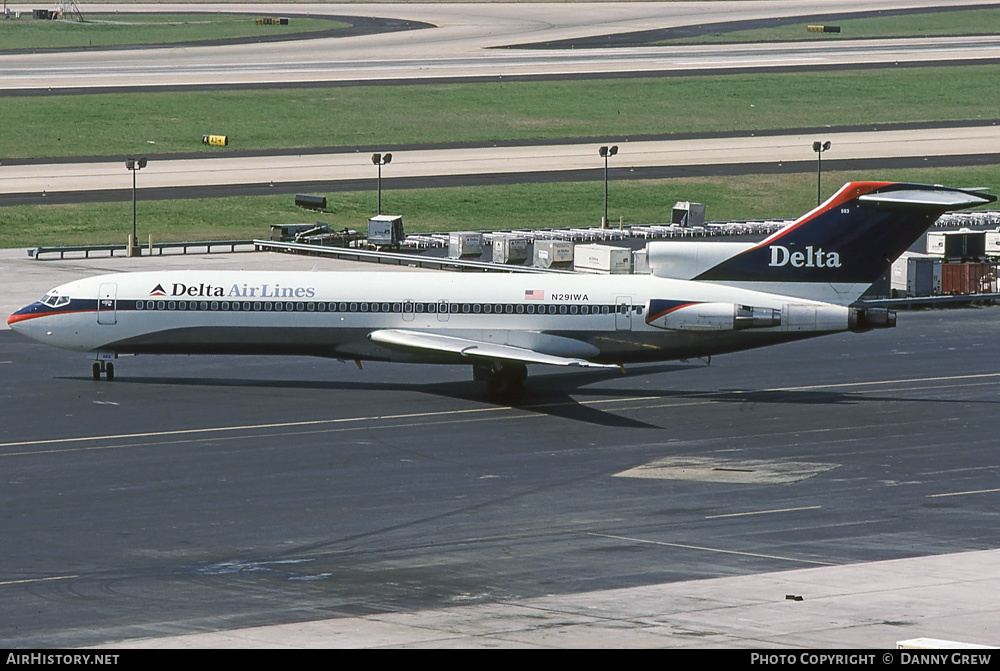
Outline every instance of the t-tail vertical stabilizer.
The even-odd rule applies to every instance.
[[[760,243],[733,255],[689,278],[841,304],[852,303],[889,269],[892,263],[946,212],[994,202],[996,197],[979,191],[938,186],[883,182],[853,182],[845,185],[826,202]]]

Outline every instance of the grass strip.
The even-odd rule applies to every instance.
[[[286,25],[256,25],[256,17],[246,14],[192,13],[176,14],[110,14],[85,12],[85,22],[36,20],[22,16],[20,20],[0,20],[0,49],[7,51],[22,51],[162,44],[174,44],[223,39],[268,37],[346,28],[349,24],[322,18],[291,17]],[[263,12],[259,17],[272,16]]]
[[[397,144],[600,137],[616,142],[635,135],[847,125],[996,118],[1000,89],[1000,66],[952,67],[824,73],[768,74],[586,81],[520,82],[202,92],[143,92],[124,94],[0,97],[0,116],[4,121],[3,157],[9,158],[135,155],[139,153],[214,152],[324,146],[379,148]],[[206,147],[200,143],[203,134],[228,135],[229,147]]]
[[[841,32],[808,32],[808,25],[817,25],[817,21],[799,21],[791,17],[785,25],[763,28],[711,33],[696,37],[671,39],[656,42],[655,45],[775,42],[855,39],[877,39],[998,34],[1000,30],[1000,8],[955,10],[888,16],[873,16],[855,19],[825,21],[819,24],[841,27]]]
[[[466,187],[395,191],[383,188],[383,212],[403,215],[407,233],[530,228],[598,226],[603,212],[603,182],[593,182]],[[376,190],[328,194],[329,213],[314,213],[295,208],[293,195],[194,200],[144,201],[140,189],[137,214],[139,238],[144,242],[152,232],[154,241],[260,238],[269,236],[270,225],[323,222],[335,229],[367,230],[367,219],[375,213]],[[625,225],[669,222],[672,204],[686,200],[705,203],[709,220],[763,219],[797,217],[815,206],[815,174],[797,174],[611,182],[609,193],[609,218],[614,226],[622,217]],[[124,243],[131,229],[131,202],[7,207],[0,210],[0,248],[80,244]],[[905,181],[971,187],[1000,183],[1000,165],[980,168],[952,168],[823,173],[824,197],[829,196],[845,182],[855,180]]]

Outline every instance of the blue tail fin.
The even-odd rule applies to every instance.
[[[847,184],[826,202],[754,247],[732,256],[693,279],[726,282],[827,283],[833,284],[870,285],[886,272],[894,261],[946,212],[996,201],[997,197],[975,191],[938,186],[883,182],[853,182]]]

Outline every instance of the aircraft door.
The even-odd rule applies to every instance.
[[[616,330],[623,331],[629,331],[632,327],[632,300],[630,296],[619,296],[616,300],[616,309],[615,316]]]
[[[117,283],[100,284],[97,309],[97,319],[99,324],[110,325],[116,324],[116,303]]]
[[[403,321],[414,321],[414,302],[408,299],[403,302],[402,307],[402,317]]]
[[[445,300],[441,299],[438,303],[437,312],[437,317],[438,321],[444,322],[449,320],[449,303]]]

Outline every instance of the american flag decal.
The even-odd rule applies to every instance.
[[[524,295],[525,300],[544,300],[544,291],[540,290],[526,290]]]

